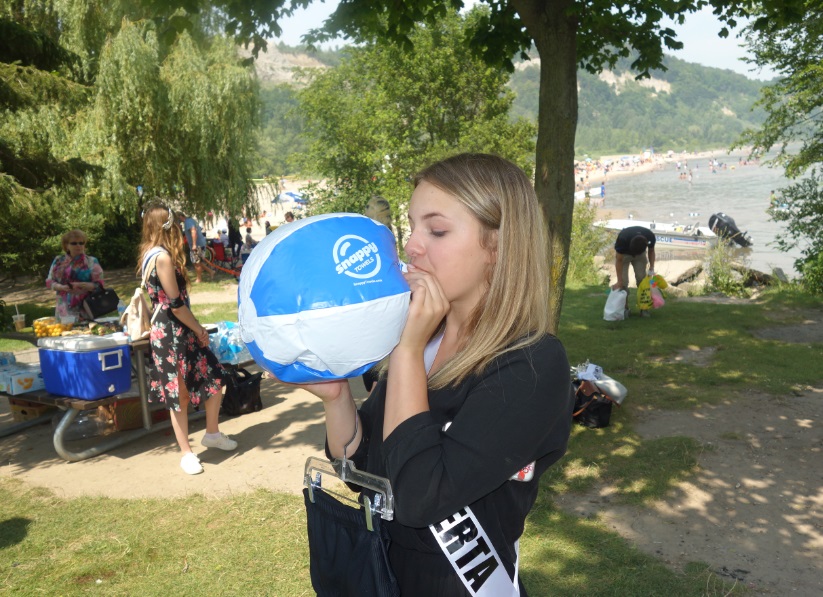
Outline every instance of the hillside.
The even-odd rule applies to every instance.
[[[653,71],[651,78],[637,81],[629,69],[629,60],[619,62],[614,70],[594,75],[582,70],[578,73],[579,95],[579,113],[576,147],[577,154],[605,154],[637,152],[647,147],[681,150],[693,150],[729,146],[745,128],[760,126],[766,115],[760,110],[751,111],[763,83],[728,70],[706,67],[667,56],[665,60],[666,71]],[[536,120],[538,105],[539,60],[519,63],[510,84],[517,95],[512,115]]]
[[[255,62],[255,69],[260,82],[265,86],[295,83],[294,68],[319,68],[323,69],[332,67],[340,61],[341,51],[326,51],[310,52],[304,48],[287,46],[282,44],[270,44],[266,50],[260,52]],[[245,56],[251,56],[250,51],[240,51]]]
[[[751,110],[764,83],[727,70],[707,67],[666,56],[666,70],[653,71],[651,79],[636,81],[627,60],[619,61],[613,70],[594,75],[582,70],[578,73],[579,89],[579,116],[575,153],[593,155],[637,153],[646,148],[686,150],[726,147],[732,144],[744,129],[759,126],[766,117],[762,110]],[[301,138],[302,124],[293,109],[298,105],[293,90],[295,68],[333,68],[341,59],[346,50],[312,52],[279,44],[270,46],[256,61],[257,72],[263,87],[263,116],[260,155],[260,174],[296,171],[297,163],[291,156],[304,147]],[[511,117],[523,117],[536,122],[538,104],[539,63],[538,59],[517,64],[509,84],[517,95]]]

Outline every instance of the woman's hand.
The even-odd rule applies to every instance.
[[[79,282],[71,282],[73,283],[62,285],[60,290],[67,293],[77,295],[81,294],[85,294],[94,290],[95,286],[93,283]]]
[[[411,300],[407,322],[402,333],[399,345],[409,348],[423,350],[431,337],[450,309],[450,305],[444,294],[442,287],[434,276],[409,264],[408,271],[404,276],[411,289]]]
[[[198,324],[199,329],[194,331],[198,342],[201,347],[207,347],[209,344],[209,334],[207,330],[203,326]]]

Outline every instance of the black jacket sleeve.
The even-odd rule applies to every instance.
[[[571,402],[569,366],[563,347],[556,338],[547,337],[530,346],[504,354],[491,364],[482,375],[470,379],[458,387],[429,393],[430,411],[411,417],[396,428],[382,445],[382,458],[396,497],[396,513],[399,523],[413,527],[422,527],[439,521],[497,489],[526,464],[542,458],[542,471],[565,453],[571,424]],[[442,427],[448,419],[452,422],[445,432]]]

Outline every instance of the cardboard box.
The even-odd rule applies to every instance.
[[[113,421],[116,430],[121,431],[135,429],[143,427],[142,412],[139,398],[130,398],[128,399],[119,400],[113,404],[99,407],[99,416],[107,420]],[[150,414],[152,423],[157,423],[161,421],[169,419],[169,412],[167,408],[156,410],[152,410]]]
[[[53,406],[40,404],[22,400],[9,398],[11,415],[15,422],[22,422],[34,419],[44,415],[56,413],[59,409]]]
[[[0,368],[0,391],[10,395],[18,395],[42,389],[46,386],[40,368],[40,364],[23,364],[17,363],[13,365],[8,365]]]

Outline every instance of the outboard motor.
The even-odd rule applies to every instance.
[[[733,218],[721,212],[712,215],[709,219],[709,227],[716,235],[733,241],[742,247],[750,247],[753,241],[747,232],[741,232],[737,226]]]

